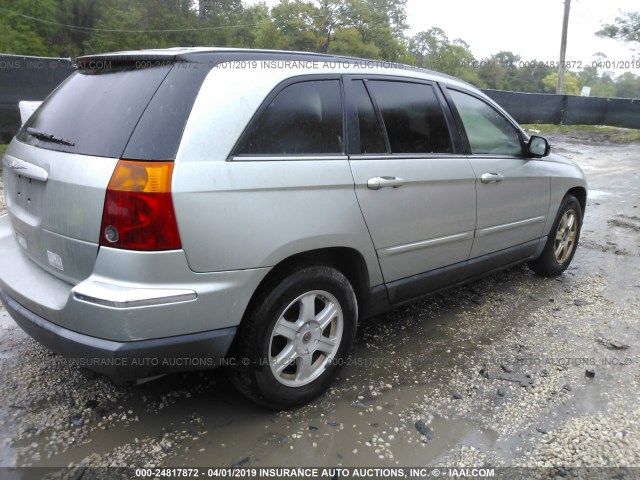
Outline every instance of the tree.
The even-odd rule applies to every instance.
[[[630,72],[625,72],[616,79],[615,84],[615,93],[616,97],[625,98],[640,98],[640,77],[636,76]]]
[[[491,56],[490,58],[486,58],[481,61],[478,68],[478,76],[482,87],[492,89],[503,90],[507,88],[506,75],[507,70],[505,66],[496,60],[495,56]]]
[[[467,44],[459,38],[450,42],[444,31],[436,26],[428,30],[417,34],[409,40],[409,52],[413,57],[416,66],[431,69],[459,77],[471,83],[478,85],[482,84],[477,71],[477,63]]]
[[[610,76],[605,72],[601,76],[596,66],[585,66],[582,71],[578,72],[579,86],[581,87],[586,86],[591,88],[590,96],[611,97],[615,96],[615,86]]]
[[[3,3],[3,8],[17,13],[2,12],[0,16],[0,51],[4,53],[13,54],[41,56],[51,55],[50,40],[59,29],[50,23],[36,22],[19,14],[39,18],[47,22],[56,23],[56,5],[54,0],[9,0]]]
[[[344,28],[336,31],[333,41],[331,44],[331,53],[339,55],[344,55],[355,56],[364,58],[377,59],[380,55],[380,50],[373,44],[363,42],[361,33],[355,28]]]
[[[272,37],[277,39],[280,47],[289,50],[297,50],[358,56],[396,61],[406,57],[406,48],[393,34],[393,29],[400,31],[406,28],[404,11],[406,0],[281,0],[278,4],[272,8],[270,12],[277,34],[270,30]]]
[[[273,7],[271,11],[271,16],[280,35],[282,48],[287,50],[310,51],[316,51],[320,42],[320,36],[314,23],[315,17],[318,13],[317,9],[312,3],[299,0],[281,0],[279,4]]]
[[[408,61],[406,43],[404,33],[408,27],[406,15],[406,0],[362,0],[358,2],[363,8],[356,10],[361,19],[359,29],[365,43],[374,44],[380,51],[379,58],[391,61]],[[354,6],[355,2],[351,0],[349,4]]]
[[[196,29],[197,22],[196,13],[190,7],[191,2],[187,0],[157,0],[153,2],[149,2],[142,0],[103,0],[100,15],[96,25],[97,30],[85,44],[88,53],[123,50],[135,50],[147,48],[161,48],[184,45],[192,45],[200,43]]]
[[[509,88],[518,70],[521,59],[520,55],[518,55],[510,51],[501,51],[493,56],[500,64],[504,66],[506,70],[505,75],[505,87]]]
[[[564,89],[563,94],[570,95],[578,95],[581,93],[581,89],[579,85],[579,79],[576,73],[566,70],[564,78]],[[548,93],[555,93],[558,79],[558,72],[552,72],[543,78],[544,91]]]
[[[235,28],[234,36],[237,42],[235,46],[252,48],[281,49],[281,37],[279,32],[269,13],[266,3],[262,2],[244,8],[238,23],[243,26]]]
[[[57,0],[58,5],[56,18],[57,22],[66,25],[72,25],[78,28],[60,27],[50,39],[50,56],[75,57],[85,53],[85,44],[91,37],[94,33],[92,29],[96,27],[96,24],[100,16],[102,4],[99,0]]]
[[[640,43],[640,12],[625,12],[619,17],[617,17],[614,23],[605,25],[600,31],[596,32],[597,35],[604,37],[614,38],[634,44]]]
[[[538,93],[546,91],[543,79],[556,70],[534,60],[533,61],[523,62],[522,66],[518,67],[510,83],[507,88],[513,91]]]

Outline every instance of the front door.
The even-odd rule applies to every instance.
[[[464,127],[470,150],[470,161],[476,176],[477,202],[477,223],[470,259],[524,244],[542,237],[550,202],[550,175],[543,160],[524,157],[520,134],[506,117],[482,99],[450,88],[449,92]]]
[[[391,301],[400,301],[430,289],[428,284],[415,276],[457,263],[460,268],[445,273],[436,280],[440,287],[460,279],[472,245],[476,211],[475,173],[467,157],[456,151],[456,143],[449,133],[449,123],[441,106],[439,91],[431,83],[416,83],[404,80],[347,78],[345,96],[349,99],[351,123],[357,131],[349,137],[358,148],[350,153],[350,162],[355,182],[356,195],[378,255],[385,282],[390,288]]]

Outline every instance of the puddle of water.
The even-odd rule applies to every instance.
[[[195,451],[179,459],[189,465],[210,465],[216,461],[229,464],[243,462],[248,466],[283,466],[312,465],[321,467],[350,466],[387,466],[397,464],[409,466],[419,466],[434,460],[459,444],[472,444],[482,448],[491,448],[498,438],[497,433],[482,428],[476,423],[463,419],[433,418],[429,424],[435,438],[424,444],[416,432],[412,419],[406,420],[403,412],[426,391],[421,387],[407,387],[387,392],[372,400],[362,401],[370,408],[358,408],[352,405],[349,395],[340,395],[335,404],[327,405],[327,400],[320,400],[295,412],[282,414],[259,414],[249,415],[213,430],[202,436],[199,442],[207,450]],[[212,422],[212,412],[206,414],[204,424],[208,425]]]

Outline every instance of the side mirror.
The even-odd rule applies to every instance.
[[[543,137],[535,135],[532,135],[527,145],[527,152],[531,157],[538,158],[548,156],[550,152],[550,146],[547,140]]]

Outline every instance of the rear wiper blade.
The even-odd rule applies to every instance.
[[[27,131],[30,135],[37,138],[41,140],[57,143],[70,146],[75,146],[75,143],[60,137],[29,127]]]

